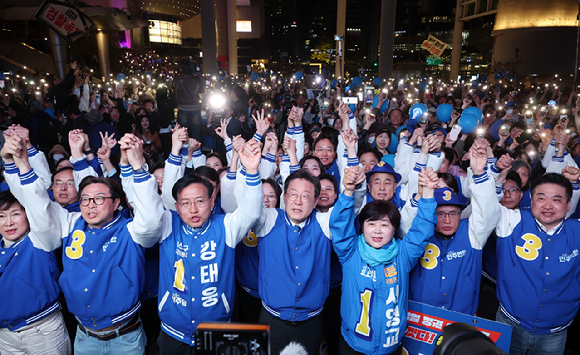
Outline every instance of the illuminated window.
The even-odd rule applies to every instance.
[[[236,23],[236,32],[252,32],[252,21],[248,20],[237,20]]]
[[[158,20],[149,20],[150,25],[149,28],[149,41],[156,43],[182,44],[181,27],[179,22],[175,23],[166,21]]]

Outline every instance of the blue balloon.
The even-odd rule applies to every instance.
[[[256,81],[258,78],[258,77],[257,73],[253,72],[251,74],[251,79],[252,81]]]
[[[471,114],[477,117],[478,121],[481,122],[483,115],[482,110],[474,106],[470,106],[463,110],[462,114]]]
[[[356,104],[349,104],[349,107],[352,113],[353,112],[356,110]]]
[[[427,86],[428,85],[424,82],[422,82],[419,84],[419,88],[421,91],[425,91]]]
[[[260,78],[264,76],[262,72],[260,72],[259,74],[258,72],[258,77],[260,77]]]
[[[382,84],[383,80],[381,78],[377,77],[376,76],[373,80],[374,85],[376,86],[380,86]]]
[[[515,74],[511,74],[508,76],[509,80],[515,80],[516,78]]]
[[[117,81],[121,81],[125,79],[127,77],[122,73],[118,73],[116,77],[117,79]]]
[[[480,84],[479,83],[477,80],[473,80],[472,83],[472,88],[478,88],[476,87]]]
[[[451,119],[451,115],[453,111],[453,106],[450,104],[445,103],[439,106],[436,112],[437,119],[442,123],[446,123],[447,122]]]
[[[140,73],[140,70],[135,70],[135,73],[138,74]]]
[[[409,116],[410,118],[418,121],[418,120],[422,115],[427,113],[429,111],[428,110],[425,104],[419,103],[415,103],[411,108],[409,112]]]
[[[380,113],[382,113],[388,109],[389,105],[389,101],[390,100],[386,99],[380,108]],[[375,108],[378,106],[379,100],[379,95],[376,95],[373,100],[372,105],[373,108]]]
[[[362,84],[362,78],[361,78],[358,76],[357,76],[352,79],[352,83],[353,87],[360,87]]]
[[[481,82],[486,83],[488,78],[487,79],[487,75],[481,75],[480,78]]]
[[[422,82],[423,81],[427,79],[426,75],[422,75],[421,78]]]
[[[331,84],[332,88],[335,88],[338,83],[338,81],[339,80],[336,79],[332,80]]]
[[[502,79],[502,77],[501,73],[496,73],[495,75],[495,79],[498,80]]]
[[[158,63],[162,63],[162,59],[158,59]]]
[[[152,72],[150,71],[145,71],[144,74],[147,75],[152,75]]]
[[[463,113],[458,122],[458,124],[461,128],[462,132],[468,134],[475,132],[479,124],[479,122],[476,116],[472,114],[467,114]]]
[[[301,81],[304,76],[302,72],[300,71],[296,71],[296,73],[294,75],[296,79],[297,80],[299,81],[300,79]]]
[[[323,68],[321,71],[322,76],[323,75],[327,74],[327,69]]]

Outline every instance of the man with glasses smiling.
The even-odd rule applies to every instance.
[[[474,315],[477,309],[482,265],[482,250],[491,232],[495,227],[499,219],[499,204],[486,203],[489,198],[496,198],[494,182],[488,176],[486,170],[487,158],[485,145],[480,141],[476,141],[469,152],[471,167],[468,172],[469,186],[472,196],[471,202],[473,211],[469,219],[461,219],[461,213],[464,206],[450,188],[435,189],[435,198],[437,202],[436,212],[438,221],[434,236],[430,239],[423,255],[411,274],[409,294],[409,299],[442,308],[467,314]]]
[[[112,179],[92,176],[84,179],[79,187],[81,213],[70,213],[49,199],[45,189],[28,162],[24,139],[14,135],[10,139],[4,150],[13,157],[3,154],[4,164],[15,163],[20,174],[6,174],[7,183],[22,205],[39,212],[29,215],[30,222],[39,232],[37,236],[31,235],[32,244],[48,252],[63,246],[63,270],[59,281],[69,309],[79,321],[74,347],[75,354],[144,354],[146,340],[141,322],[137,312],[141,306],[140,299],[145,282],[144,259],[144,248],[151,247],[159,238],[159,228],[155,228],[155,218],[160,219],[163,212],[162,207],[156,208],[155,200],[162,202],[156,192],[156,182],[142,166],[143,154],[141,142],[132,145],[122,144],[121,149],[125,150],[134,171],[131,189],[134,193],[134,219],[129,219],[117,211],[123,197],[121,186]]]

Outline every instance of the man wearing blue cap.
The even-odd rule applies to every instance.
[[[477,311],[482,264],[482,250],[491,232],[495,227],[499,219],[499,204],[486,202],[491,198],[497,200],[494,181],[488,177],[486,170],[487,159],[485,146],[477,140],[469,151],[471,168],[468,172],[469,187],[472,195],[472,213],[469,219],[461,220],[461,212],[465,205],[461,203],[455,193],[449,188],[435,189],[435,197],[438,205],[436,211],[438,223],[423,256],[415,267],[411,275],[409,295],[408,299],[459,312],[472,315]]]

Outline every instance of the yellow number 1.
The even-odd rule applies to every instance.
[[[370,320],[370,306],[372,299],[372,291],[365,288],[365,291],[360,294],[360,300],[362,307],[360,318],[356,325],[355,330],[356,333],[360,334],[365,337],[369,337],[371,335]]]
[[[85,232],[78,230],[73,232],[71,245],[66,247],[65,250],[66,256],[72,259],[79,259],[83,254],[83,250],[82,246],[86,239]]]
[[[184,283],[185,275],[184,264],[182,258],[174,263],[175,273],[173,287],[182,292],[185,290],[185,281]]]

